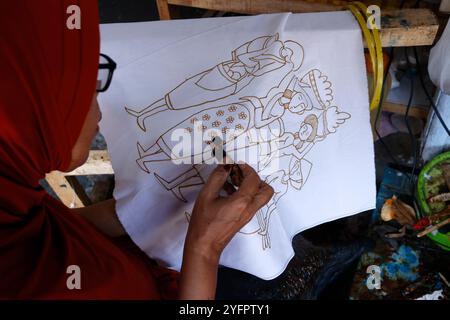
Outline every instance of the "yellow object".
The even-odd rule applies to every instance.
[[[376,25],[370,23],[371,25],[370,32],[366,20],[370,17],[366,6],[360,2],[354,2],[347,6],[357,20],[361,28],[368,47],[374,74],[373,93],[370,104],[370,110],[377,108],[380,102],[384,73],[383,56],[379,32]]]

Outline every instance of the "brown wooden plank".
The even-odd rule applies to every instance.
[[[88,158],[85,164],[71,172],[65,173],[57,171],[53,171],[45,176],[48,183],[58,197],[66,206],[76,208],[91,204],[91,200],[87,195],[84,189],[75,176],[80,175],[89,175],[110,174],[114,174],[109,156],[106,150],[91,150]]]
[[[92,204],[92,202],[88,195],[87,195],[86,191],[78,179],[77,176],[68,176],[66,175],[65,177],[76,194],[81,201],[84,206],[87,206]]]
[[[420,46],[427,45],[432,45],[435,39],[439,26],[437,18],[431,10],[427,9],[403,9],[401,10],[381,10],[381,41],[383,47]]]
[[[384,111],[404,115],[406,110],[407,106],[403,104],[394,103],[390,102],[383,102],[382,109]],[[428,110],[425,108],[417,106],[411,106],[408,114],[409,116],[427,120],[428,115]]]
[[[169,4],[200,8],[211,10],[222,11],[246,14],[255,14],[279,12],[309,12],[332,11],[343,9],[348,2],[346,1],[335,0],[331,1],[318,1],[310,0],[308,1],[292,0],[230,0],[168,0]]]
[[[436,17],[432,11],[428,9],[398,9],[394,10],[390,9],[381,10],[381,30],[380,35],[383,48],[384,47],[416,46],[429,45],[433,44],[439,27],[439,24]],[[200,8],[211,10],[223,11],[247,14],[274,13],[275,12],[315,12],[345,10],[348,1],[323,1],[319,2],[315,1],[279,0],[278,1],[270,0],[168,0],[168,4]]]
[[[159,13],[160,19],[161,20],[169,20],[171,19],[170,12],[167,0],[156,0],[157,8]]]
[[[53,171],[47,174],[45,178],[48,183],[52,189],[61,201],[63,203],[68,207],[75,208],[84,207],[83,203],[73,189],[67,180],[62,172],[57,171]]]

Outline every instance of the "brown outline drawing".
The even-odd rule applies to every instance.
[[[153,174],[157,180],[167,191],[171,191],[175,197],[184,202],[188,202],[181,192],[181,189],[195,186],[205,184],[205,180],[201,177],[200,173],[195,164],[190,169],[184,172],[178,176],[169,181],[166,180],[156,173]]]
[[[292,66],[290,71],[295,71],[299,69],[303,62],[303,48],[299,43],[289,40],[280,42],[278,33],[274,34],[276,35],[259,37],[245,43],[231,52],[231,60],[221,62],[215,66],[191,77],[182,82],[163,97],[140,111],[136,111],[128,107],[124,107],[128,113],[136,118],[138,126],[146,132],[145,119],[163,111],[174,109],[179,110],[198,106],[227,98],[238,93],[256,78],[278,69],[289,63]],[[194,97],[201,96],[201,100],[185,105],[187,94]],[[194,94],[192,93],[200,90],[201,94]]]
[[[236,131],[240,135],[253,128],[260,129],[269,125],[277,120],[283,135],[284,129],[283,117],[287,110],[300,115],[308,111],[314,110],[323,110],[322,115],[332,109],[338,107],[327,107],[321,96],[330,97],[326,102],[327,106],[331,103],[332,95],[331,84],[326,77],[318,69],[313,69],[306,74],[300,81],[296,76],[287,75],[278,86],[272,88],[266,96],[262,98],[252,97],[242,97],[240,103],[233,103],[226,105],[207,108],[197,112],[182,120],[161,134],[152,146],[146,149],[137,141],[137,146],[139,157],[136,161],[139,167],[145,172],[151,173],[146,163],[166,161],[172,160],[172,149],[167,140],[167,138],[173,130],[186,127],[186,124],[196,124],[191,121],[202,117],[201,114],[206,113],[216,113],[223,110],[228,110],[232,107],[245,109],[245,116],[248,117],[247,126],[242,130]],[[323,80],[324,85],[323,94],[320,94],[317,86],[317,82],[312,75],[318,72],[318,78]],[[296,96],[300,97],[297,100],[298,104],[291,108],[290,103]],[[315,106],[311,98],[310,98],[306,89],[310,91],[309,93],[316,97],[317,104]],[[349,116],[342,119],[338,124],[342,124],[350,115],[344,112],[339,112],[339,114]],[[323,127],[327,128],[326,117],[320,116],[324,121]],[[304,81],[305,78],[312,79],[310,85]],[[323,132],[323,139],[330,132]],[[230,140],[224,139],[224,145]],[[225,113],[222,118],[227,118]],[[327,109],[318,109],[324,107]]]
[[[277,124],[278,134],[266,141],[257,141],[245,147],[249,148],[257,144],[266,143],[271,154],[260,154],[266,157],[263,163],[258,163],[258,172],[262,172],[275,158],[274,154],[278,154],[277,158],[289,157],[289,168],[279,170],[267,176],[265,180],[270,184],[279,179],[284,188],[276,190],[274,198],[256,214],[259,229],[251,232],[240,232],[241,234],[261,236],[263,251],[271,247],[269,229],[271,216],[279,200],[288,192],[291,187],[299,191],[308,180],[313,164],[304,158],[315,144],[323,140],[330,134],[335,132],[338,127],[352,116],[348,113],[339,111],[338,107],[332,105],[333,97],[332,84],[319,69],[311,69],[299,78],[295,72],[303,62],[304,56],[302,45],[290,40],[281,42],[277,34],[273,36],[260,37],[246,43],[232,52],[232,59],[221,63],[184,81],[164,97],[138,112],[125,107],[125,111],[137,118],[137,126],[146,132],[145,119],[161,112],[173,109],[184,109],[209,104],[235,95],[251,82],[254,77],[261,76],[281,67],[270,69],[270,65],[280,62],[279,57],[267,53],[274,44],[280,45],[280,56],[284,57],[281,50],[290,49],[286,44],[294,44],[298,46],[300,65],[288,72],[278,84],[270,89],[264,97],[248,96],[236,97],[236,102],[207,108],[197,111],[162,133],[153,145],[146,149],[137,141],[139,158],[135,161],[144,172],[152,173],[145,163],[171,161],[171,149],[164,137],[175,129],[184,128],[183,124],[192,123],[193,119],[201,118],[200,114],[211,111],[222,118],[222,122],[217,119],[211,119],[209,115],[207,120],[219,127],[225,118],[229,124],[234,118],[225,114],[234,106],[233,112],[240,107],[246,109],[248,117],[247,127],[239,134],[244,134],[250,129],[271,128],[272,124]],[[231,83],[234,81],[235,88],[226,95],[218,95],[216,99],[201,101],[195,105],[183,106],[174,106],[170,94],[195,78],[195,86],[205,91],[220,91],[224,88],[214,89],[200,85],[199,81],[213,73],[217,74]],[[159,183],[181,201],[188,202],[181,191],[186,188],[204,185],[205,181],[196,165],[169,180],[157,173],[152,172]],[[293,114],[307,115],[300,123],[298,132],[286,132],[283,119],[287,109]],[[251,61],[263,57],[275,61],[261,67],[259,62],[250,69],[242,60]],[[247,70],[237,78],[233,78],[233,73],[227,73],[234,67]],[[302,163],[310,164],[306,176],[302,171]],[[301,174],[301,181],[292,179],[295,174]],[[242,87],[238,88],[239,81],[247,79],[247,82],[239,83]],[[276,146],[281,153],[272,152]],[[188,223],[190,214],[185,212]],[[290,60],[295,50],[291,50]],[[261,68],[255,71],[256,65]],[[224,139],[224,147],[228,141]],[[297,163],[297,170],[293,169]]]
[[[145,172],[150,173],[150,169],[147,167],[146,163],[151,162],[155,162],[168,161],[172,160],[172,149],[167,143],[165,138],[168,134],[169,137],[172,130],[178,129],[186,127],[182,124],[186,122],[191,122],[192,119],[199,117],[199,114],[202,114],[211,110],[221,110],[228,109],[230,105],[224,105],[226,106],[221,106],[209,108],[199,111],[181,121],[167,130],[160,136],[158,138],[153,145],[146,149],[137,141],[137,146],[139,157],[136,161],[139,167]],[[248,117],[248,122],[249,124],[252,113],[249,108],[243,102],[231,104],[233,106],[238,106],[245,109]],[[245,130],[236,130],[241,134],[245,133]],[[225,145],[229,140],[224,140]],[[213,127],[208,129],[214,129]],[[249,126],[246,127],[249,129]],[[193,157],[194,155],[190,155]]]
[[[308,180],[313,164],[309,161],[305,159],[298,159],[294,157],[290,157],[289,166],[287,172],[284,170],[279,170],[272,174],[266,177],[265,182],[272,186],[274,189],[274,195],[267,205],[260,209],[256,214],[260,228],[258,232],[262,239],[262,246],[263,250],[271,248],[271,244],[269,232],[270,218],[274,210],[276,210],[278,201],[288,192],[290,186],[299,191]],[[309,164],[309,167],[305,176],[302,170],[302,161]],[[277,188],[280,184],[275,185],[274,182],[277,179],[281,179],[280,183],[286,186],[282,189]],[[295,173],[299,173],[301,177],[301,181],[292,179],[291,178]],[[282,182],[284,178],[288,178],[286,182]],[[297,170],[293,170],[297,166]]]

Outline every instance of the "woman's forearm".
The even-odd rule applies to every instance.
[[[184,300],[211,300],[215,298],[217,279],[217,274],[219,258],[219,254],[210,254],[196,250],[188,248],[185,248],[183,256],[183,262],[181,271],[179,299]]]
[[[116,237],[121,236],[126,234],[126,232],[119,220],[116,213],[115,206],[115,199],[110,199],[86,207],[73,209],[74,212],[80,215],[88,221],[98,229],[105,234],[112,237]]]

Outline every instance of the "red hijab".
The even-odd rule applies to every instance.
[[[58,201],[47,195],[38,182],[48,171],[68,169],[71,158],[71,151],[80,133],[94,93],[99,59],[99,34],[97,1],[87,0],[43,0],[37,1],[18,0],[14,1],[0,1],[0,222],[0,298],[51,298],[73,299],[115,298],[157,299],[174,293],[173,286],[169,286],[169,294],[160,288],[157,280],[161,278],[174,279],[141,257],[121,249],[105,236]],[[69,265],[78,265],[81,271],[81,289],[68,290],[66,282],[71,273],[66,273]],[[67,29],[66,22],[71,14],[66,12],[68,6],[76,4],[81,10],[81,29]]]

